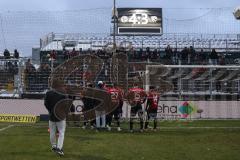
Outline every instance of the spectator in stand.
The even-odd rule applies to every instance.
[[[149,46],[148,48],[147,46],[146,51],[145,59],[148,60],[151,58],[151,52]]]
[[[189,64],[194,64],[195,63],[196,53],[194,48],[192,47],[194,46],[190,46],[188,54],[188,64],[191,65]]]
[[[6,59],[10,59],[10,53],[7,48],[6,50],[5,48],[4,53],[5,60]]]
[[[96,51],[94,49],[92,52],[92,55],[96,55]],[[82,53],[84,53],[83,51]]]
[[[74,47],[73,50],[71,52],[70,56],[73,57],[77,56],[77,52]]]
[[[128,54],[130,58],[130,59],[134,59],[134,49],[132,48],[130,48],[128,52]],[[109,57],[109,55],[106,56]],[[106,53],[107,55],[107,52]],[[111,58],[111,55],[110,56]]]
[[[175,48],[173,52],[173,55],[172,60],[174,65],[178,64],[179,60],[179,54],[177,50],[177,48]]]
[[[46,63],[44,67],[45,72],[51,72],[51,68],[49,64]]]
[[[28,59],[28,60],[25,64],[26,70],[25,68],[25,72],[26,78],[25,76],[27,84],[26,90],[34,90],[35,88],[34,89],[34,85],[36,78],[35,72],[36,70],[34,66],[33,66],[30,59]]]
[[[68,50],[65,49],[65,47],[63,47],[63,52],[64,60],[67,60],[69,58],[69,54]]]
[[[41,63],[39,68],[37,70],[38,72],[42,72],[44,68],[44,63]]]
[[[26,73],[28,73],[36,71],[35,67],[33,66],[30,59],[28,59],[28,60],[25,64],[26,68],[25,72],[26,70]]]
[[[165,50],[166,56],[167,61],[168,60],[171,61],[171,59],[173,56],[173,52],[171,47],[170,46],[169,44]]]
[[[141,61],[143,54],[143,50],[144,49],[140,48],[139,54],[139,58]]]
[[[219,65],[225,65],[226,64],[224,55],[220,55],[219,58]]]
[[[151,59],[157,59],[158,57],[158,53],[157,49],[154,49],[154,50],[152,54]]]
[[[19,53],[16,48],[14,51],[14,58],[17,59],[19,58]]]
[[[19,59],[19,53],[16,48],[14,51],[14,57],[15,59]],[[16,60],[14,63],[14,69],[13,69],[16,74],[18,71],[18,64]]]
[[[50,58],[54,60],[56,60],[57,56],[57,54],[55,50],[52,50],[50,54]]]
[[[147,60],[146,59],[146,50],[145,52],[143,48],[141,59],[143,61]]]
[[[87,50],[87,53],[91,53],[92,51],[91,47],[90,49],[89,47]],[[79,54],[78,52],[77,55]]]
[[[181,60],[180,64],[184,64],[182,65],[187,64],[187,62],[188,52],[189,52],[187,47],[183,47],[185,48],[181,51]]]
[[[215,49],[212,49],[212,53],[211,51],[209,58],[209,63],[212,65],[217,65],[218,63],[218,57],[219,59],[218,54]]]
[[[134,58],[134,60],[138,58],[137,52],[138,53],[135,49],[133,52]]]
[[[196,56],[194,62],[194,64],[198,65],[201,64],[201,59],[200,61],[201,55],[200,56],[201,52],[196,52]]]
[[[49,72],[51,71],[51,69],[49,65],[50,64],[45,63],[47,64],[42,63],[39,68],[38,71],[39,72],[44,72],[42,73]]]
[[[80,55],[84,53],[83,52],[82,48],[79,48],[79,53]]]
[[[198,57],[200,58],[198,58],[199,64],[204,64],[202,65],[206,64],[207,59],[208,59],[207,55],[204,51],[202,48],[201,50]]]
[[[7,64],[7,68],[10,73],[15,73],[15,69],[13,63],[10,61],[6,62]]]
[[[51,69],[50,68],[49,64],[47,64],[41,63],[39,68],[38,69],[36,73],[36,77],[39,77],[36,79],[36,83],[38,83],[38,89],[39,91],[43,91],[47,89],[48,87],[48,78],[50,74]]]

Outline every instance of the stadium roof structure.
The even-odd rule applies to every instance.
[[[161,36],[117,36],[116,41],[118,47],[130,48],[132,47],[136,49],[141,48],[145,49],[146,47],[150,47],[150,49],[165,49],[169,44],[172,48],[176,48],[180,49],[186,47],[192,46],[196,49],[209,49],[213,48],[217,49],[217,51],[221,52],[232,51],[236,51],[240,49],[240,35],[234,34],[164,34]],[[78,50],[81,48],[83,50],[90,50],[88,49],[94,50],[101,49],[112,46],[113,38],[109,35],[105,34],[101,34],[91,35],[72,33],[74,34],[68,33],[50,33],[42,38],[40,44],[42,51],[55,50],[62,50],[64,46],[66,50],[71,50],[74,48]]]
[[[104,38],[102,34],[109,38],[112,26],[111,21],[111,8],[100,8],[98,9],[89,9],[65,11],[30,11],[2,12],[0,16],[0,52],[7,48],[11,51],[17,48],[21,54],[27,56],[31,55],[32,46],[39,45],[39,40],[42,36],[52,32],[55,33],[78,33],[85,34],[85,37],[93,37],[99,34],[98,38]],[[206,40],[205,36],[210,34],[219,35],[235,35],[240,34],[240,21],[237,21],[232,14],[234,8],[224,8],[190,9],[177,9],[163,8],[163,37],[168,37],[164,35],[173,34],[178,35],[184,34],[187,35],[194,35],[197,42],[202,44]],[[220,40],[223,38],[214,37],[215,44],[222,43],[224,46],[224,41]],[[190,42],[183,39],[181,42],[182,46],[187,44]],[[174,35],[168,42],[173,42]],[[239,43],[234,41],[231,43]],[[155,37],[152,38],[154,41]]]

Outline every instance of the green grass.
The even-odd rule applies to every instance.
[[[1,124],[0,122],[0,129],[2,129],[8,126],[7,124]]]
[[[159,131],[155,132],[150,131],[142,133],[128,133],[126,126],[128,125],[124,124],[125,131],[119,133],[115,131],[110,132],[106,131],[96,132],[92,130],[83,130],[79,128],[67,128],[64,146],[65,156],[60,158],[50,151],[49,136],[47,129],[47,123],[39,123],[35,125],[17,125],[0,132],[0,160],[56,160],[60,159],[69,160],[239,160],[240,154],[240,127],[240,121],[195,121],[191,122],[181,121],[168,122],[167,120],[160,123],[161,127]],[[202,127],[229,127],[227,128],[200,128]],[[0,129],[7,126],[10,124],[1,124]],[[198,128],[193,128],[189,129],[189,127],[200,127]]]

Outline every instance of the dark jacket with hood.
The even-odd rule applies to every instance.
[[[54,108],[57,103],[61,100],[65,99],[66,97],[66,96],[57,92],[53,90],[51,90],[47,91],[47,92],[44,99],[44,104],[49,113],[49,120],[53,122],[59,122],[60,120],[55,116],[54,112]]]

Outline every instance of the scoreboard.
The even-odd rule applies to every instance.
[[[117,16],[118,14],[117,23],[117,28],[118,34],[131,35],[155,35],[153,34],[161,35],[162,33],[162,9],[160,8],[117,8]]]

